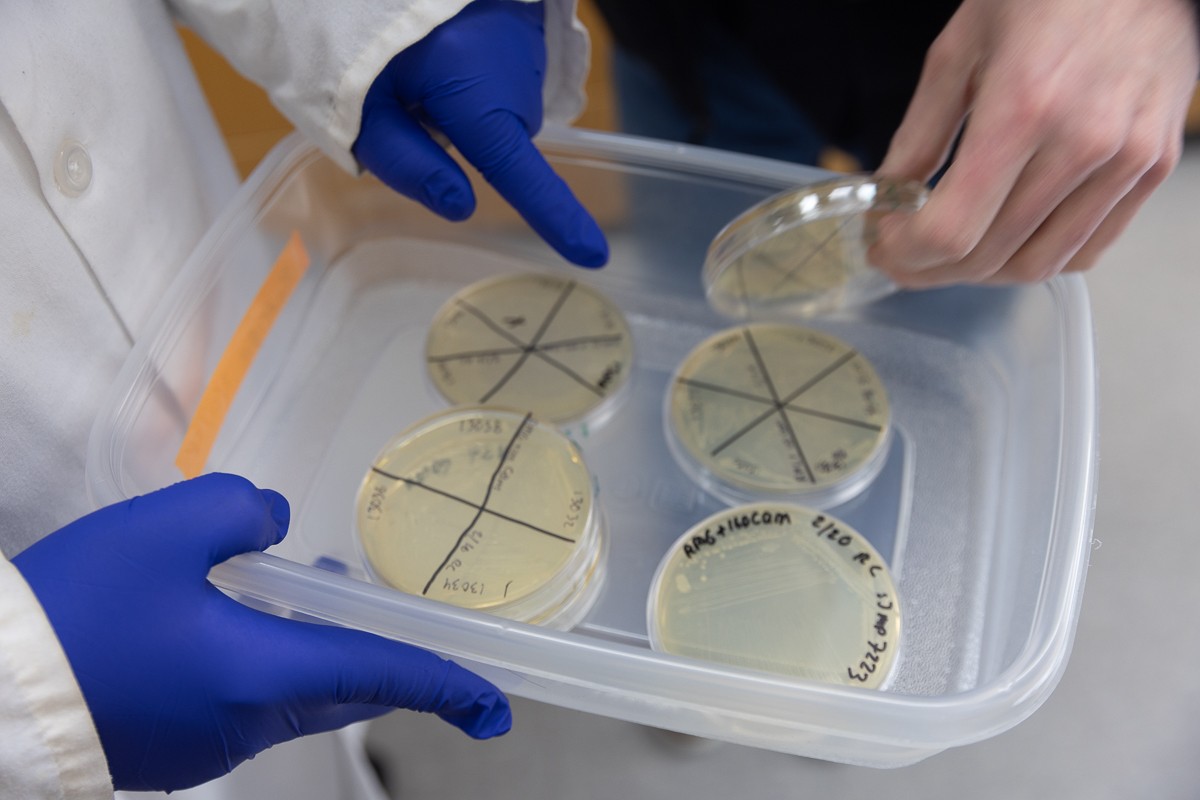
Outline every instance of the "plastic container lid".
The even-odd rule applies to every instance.
[[[895,290],[895,284],[868,263],[866,254],[874,236],[874,224],[883,214],[917,211],[925,202],[928,192],[922,184],[859,176],[808,185],[773,195],[743,212],[719,232],[708,249],[702,279],[710,305],[719,312],[735,319],[755,319],[808,317],[831,310],[868,303]]]
[[[402,591],[520,621],[568,629],[586,613],[603,579],[603,527],[594,496],[592,479],[574,444],[555,430],[534,421],[530,414],[487,408],[459,408],[424,419],[389,442],[365,476],[357,497],[357,531],[372,576]]]
[[[886,460],[891,434],[891,412],[887,392],[871,363],[849,344],[825,333],[793,324],[757,323],[722,331],[701,342],[680,364],[664,401],[664,425],[670,450],[683,470],[712,495],[731,504],[760,500],[793,501],[821,507],[835,506],[861,492],[877,475]]]
[[[478,281],[459,291],[437,312],[426,339],[426,361],[429,375],[440,394],[451,403],[495,405],[531,411],[537,419],[558,424],[583,420],[594,426],[609,418],[629,378],[633,356],[632,337],[627,323],[617,306],[601,293],[573,279],[531,272]]]
[[[873,688],[884,686],[896,661],[900,641],[901,609],[887,564],[865,538],[832,516],[795,505],[765,504],[734,507],[705,519],[676,541],[661,563],[652,582],[647,611],[649,641],[655,650],[814,680]]]

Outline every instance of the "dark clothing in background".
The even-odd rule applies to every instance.
[[[829,3],[787,2],[783,0],[687,0],[596,0],[619,49],[651,66],[662,78],[689,121],[688,141],[703,142],[706,130],[714,123],[702,78],[707,41],[733,42],[809,120],[825,141],[857,155],[867,167],[875,167],[882,158],[912,96],[928,48],[959,5],[959,0],[920,0],[911,3],[857,0]]]

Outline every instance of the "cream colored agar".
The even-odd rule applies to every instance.
[[[597,540],[591,478],[574,445],[556,431],[517,413],[487,409],[459,409],[436,416],[395,440],[375,462],[359,491],[357,525],[367,559],[379,578],[400,590],[469,608],[497,610],[546,594],[547,604],[563,601],[562,593],[585,582],[595,568]],[[555,610],[535,603],[516,618],[537,619]]]
[[[887,292],[892,284],[868,264],[866,253],[875,238],[878,221],[883,215],[899,211],[916,211],[924,201],[926,190],[917,183],[896,183],[859,176],[821,183],[776,195],[747,210],[715,237],[705,269],[706,290],[714,307],[740,318],[781,308],[791,316],[807,316],[850,303],[866,302]]]
[[[538,419],[559,423],[580,419],[616,393],[627,381],[632,359],[632,338],[626,321],[616,306],[599,292],[571,279],[537,274],[521,274],[476,283],[456,294],[436,315],[426,341],[426,361],[436,389],[451,403],[496,405],[532,411]]]
[[[710,291],[737,298],[748,305],[791,304],[810,295],[820,295],[846,286],[853,272],[863,269],[861,256],[864,219],[860,215],[842,218],[818,219],[770,237],[738,258],[714,281]]]
[[[668,401],[669,420],[678,443],[693,461],[717,479],[752,494],[781,495],[812,493],[852,480],[865,469],[878,465],[889,427],[890,413],[886,391],[871,364],[849,345],[829,335],[804,327],[780,324],[759,324],[729,329],[706,340],[689,355],[678,370]]]
[[[731,508],[705,520],[677,542],[661,564],[652,586],[648,620],[652,646],[665,652],[809,679],[878,689],[890,673],[900,642],[901,609],[890,573],[883,559],[859,533],[832,517],[800,506],[772,504]]]

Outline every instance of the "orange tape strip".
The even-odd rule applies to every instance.
[[[237,327],[214,371],[195,411],[174,462],[188,479],[201,473],[238,390],[261,346],[280,312],[294,291],[310,264],[310,259],[298,232],[294,231]]]

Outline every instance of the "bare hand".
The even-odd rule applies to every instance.
[[[1200,67],[1195,5],[1188,0],[966,0],[929,50],[918,88],[879,171],[880,175],[928,180],[942,164],[960,128],[969,115],[955,159],[921,211],[906,218],[898,215],[883,220],[869,258],[902,286],[924,287],[967,282],[1007,283],[1040,281],[1065,271],[1088,269],[1122,231],[1142,204],[1179,162],[1186,113]]]

